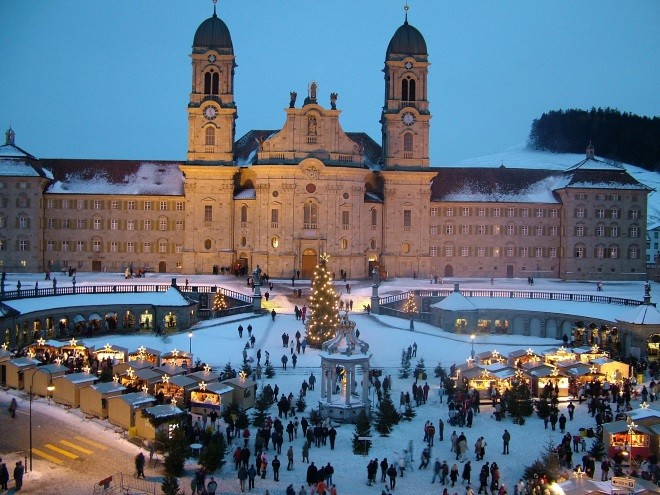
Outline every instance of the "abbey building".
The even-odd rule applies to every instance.
[[[333,269],[352,278],[368,277],[375,267],[388,276],[449,277],[547,277],[569,279],[645,279],[645,241],[648,188],[629,175],[624,168],[597,159],[590,145],[584,160],[563,171],[511,168],[460,168],[432,167],[429,158],[429,128],[432,116],[427,86],[429,56],[423,35],[406,20],[396,31],[387,45],[380,144],[363,132],[347,132],[342,129],[336,94],[319,96],[317,83],[311,81],[305,95],[291,94],[284,127],[272,130],[254,129],[238,139],[235,133],[238,103],[234,99],[234,73],[237,66],[229,28],[215,13],[197,28],[192,47],[192,86],[188,106],[189,139],[186,162],[36,158],[19,147],[13,130],[8,130],[0,154],[0,262],[2,271],[38,271],[74,268],[80,271],[122,271],[130,266],[172,273],[210,273],[221,269],[252,270],[257,264],[272,277],[310,277],[321,253],[330,253]]]

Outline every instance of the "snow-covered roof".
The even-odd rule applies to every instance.
[[[149,407],[143,410],[150,416],[157,418],[165,418],[184,414],[184,411],[183,411],[177,407],[170,404],[160,405]]]
[[[198,383],[197,381],[185,375],[176,375],[169,378],[169,383],[181,387],[185,388],[186,387],[190,387]]]
[[[617,321],[641,325],[656,325],[660,324],[660,312],[655,306],[648,304],[642,304],[642,305],[629,309],[617,317]]]
[[[123,392],[126,388],[126,387],[112,381],[111,382],[99,383],[92,386],[95,390],[101,394],[105,394],[113,392]]]
[[[27,161],[12,160],[6,159],[0,159],[0,176],[29,177],[38,177],[42,175]]]
[[[32,358],[26,357],[23,357],[19,358],[13,359],[9,361],[12,365],[18,368],[20,368],[30,366],[34,367],[40,364],[40,361],[37,360]]]
[[[141,392],[134,392],[136,393],[131,393],[112,398],[114,400],[120,400],[132,406],[132,407],[136,407],[144,404],[151,403],[155,402],[155,398],[148,394]]]
[[[41,162],[47,167],[52,170],[55,181],[47,188],[46,193],[57,194],[130,195],[183,196],[184,192],[184,176],[178,166],[181,162],[159,161],[153,161],[61,159],[45,159]]]
[[[464,296],[459,292],[455,291],[441,301],[432,305],[432,307],[448,311],[476,311],[477,307],[471,300]]]
[[[158,306],[185,307],[189,306],[193,303],[180,293],[176,288],[170,287],[166,292],[142,292],[138,294],[129,292],[123,293],[81,294],[26,298],[6,301],[3,303],[23,314],[31,312],[60,309],[73,308],[84,306],[111,306],[137,304]]]
[[[0,146],[0,158],[4,157],[13,158],[24,158],[35,159],[35,157],[26,151],[19,147],[13,144],[5,144]]]
[[[205,391],[210,392],[217,393],[215,394],[221,395],[227,393],[232,393],[234,389],[233,387],[223,382],[213,382],[206,384]]]
[[[90,373],[86,373],[82,372],[83,373],[75,373],[67,375],[60,377],[60,379],[68,381],[74,384],[79,384],[89,382],[93,382],[99,379],[98,377]]]

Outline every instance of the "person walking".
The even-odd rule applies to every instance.
[[[282,365],[282,369],[284,370],[288,369],[287,368],[288,357],[284,354],[281,359]]]
[[[16,491],[17,491],[21,490],[23,483],[24,467],[22,463],[22,461],[17,461],[13,472],[15,483]]]
[[[468,461],[464,464],[462,475],[462,483],[467,482],[467,486],[471,484],[471,463],[472,462]]]
[[[458,479],[458,467],[456,463],[455,462],[451,468],[450,473],[451,486],[453,487],[454,486]]]
[[[241,466],[238,471],[237,476],[239,480],[239,485],[241,489],[241,493],[245,491],[245,482],[248,477],[248,473],[246,468],[243,466]]]
[[[248,482],[248,490],[250,490],[255,487],[255,480],[257,473],[256,469],[254,465],[255,464],[251,464],[249,469],[247,470]]]
[[[509,455],[509,444],[511,436],[507,429],[505,429],[503,435],[502,434],[503,444],[503,454],[507,455],[508,453]],[[565,417],[564,420],[565,422]]]
[[[293,446],[289,446],[289,448],[287,451],[287,460],[288,462],[287,466],[287,470],[289,471],[293,469],[294,457]]]
[[[17,407],[18,407],[17,404],[16,398],[15,397],[11,400],[9,408],[9,412],[12,418],[15,419]]]
[[[137,473],[137,478],[141,477],[145,478],[144,470],[145,462],[145,457],[142,451],[136,456],[135,460],[135,464]]]
[[[385,483],[386,481],[387,472],[389,465],[387,459],[388,458],[382,458],[384,459],[380,462],[381,474],[381,483]]]
[[[441,476],[442,464],[438,458],[436,458],[434,463],[433,472],[433,476],[431,484],[435,482],[436,478],[441,479]]]

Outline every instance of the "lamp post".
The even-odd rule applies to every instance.
[[[471,356],[474,361],[475,356],[474,343],[474,341],[476,336],[477,335],[473,334],[471,336]]]
[[[32,375],[29,392],[29,468],[31,472],[33,470],[32,437],[32,412],[33,390],[33,384],[35,375],[38,371],[36,369]],[[49,376],[49,381],[47,387],[47,392],[52,392],[55,388],[53,383],[53,379],[51,371],[46,368],[39,371],[44,371],[48,372]]]
[[[192,341],[193,333],[191,332],[188,333],[189,341],[189,353],[192,361]]]

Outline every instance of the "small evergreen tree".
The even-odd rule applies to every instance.
[[[163,495],[183,495],[183,493],[179,491],[179,481],[177,477],[166,474],[162,483],[161,487]]]
[[[296,401],[296,412],[297,412],[301,413],[305,411],[307,405],[305,399],[305,398],[301,393]]]
[[[232,366],[230,362],[227,362],[224,367],[223,370],[223,374],[224,376],[229,378],[233,376],[233,370]]]
[[[392,401],[389,391],[384,394],[375,411],[375,429],[383,436],[388,436],[394,425],[400,421],[400,417]]]
[[[546,399],[542,398],[535,402],[535,408],[538,416],[543,419],[549,416],[551,411],[550,405]]]
[[[434,369],[435,378],[441,378],[439,379],[443,382],[448,376],[448,374],[446,370],[441,364],[439,361]]]
[[[241,406],[239,409],[237,418],[235,424],[236,427],[242,429],[246,428],[249,426],[250,422],[246,412]]]
[[[169,441],[166,447],[166,453],[164,461],[164,466],[166,474],[175,477],[181,476],[184,472],[184,466],[188,451],[188,443],[185,436],[184,430],[181,428],[175,428],[172,433],[172,437]]]
[[[252,414],[252,425],[259,428],[263,427],[268,416],[267,412],[271,405],[266,397],[261,390],[256,396]]]
[[[535,461],[529,466],[525,467],[523,475],[524,479],[531,480],[536,477],[540,478],[545,475],[550,483],[557,480],[561,474],[561,468],[560,459],[555,449],[555,443],[550,435],[541,454],[541,457]]]
[[[530,390],[525,380],[521,379],[513,382],[505,397],[506,401],[507,410],[509,414],[513,419],[514,424],[518,424],[523,425],[525,422],[525,418],[531,416],[534,410],[533,401]]]
[[[412,367],[409,359],[406,358],[403,362],[402,366],[399,370],[399,375],[398,375],[400,379],[404,379],[409,378],[412,372]]]
[[[323,423],[324,419],[325,419],[323,413],[319,410],[321,409],[312,409],[310,412],[309,418],[309,422],[313,425],[318,425]]]
[[[372,444],[370,440],[366,441],[357,439],[360,437],[371,437],[371,426],[365,411],[363,409],[358,416],[355,427],[352,443],[353,449],[353,453],[357,455],[368,455]]]
[[[415,367],[414,374],[414,378],[417,380],[426,380],[426,370],[424,360],[423,358],[420,358],[417,363]]]
[[[266,366],[264,373],[267,378],[269,378],[269,379],[274,377],[276,373],[275,369],[270,361],[268,363]]]
[[[248,361],[246,361],[248,360],[244,361],[241,367],[241,372],[245,373],[246,378],[247,377],[251,377],[254,373],[254,371],[252,367]]]
[[[588,453],[598,461],[599,461],[606,455],[605,448],[603,441],[601,436],[596,436]]]
[[[339,318],[338,305],[339,297],[334,288],[332,275],[327,265],[329,257],[325,252],[320,257],[313,276],[311,289],[311,293],[309,297],[309,316],[306,322],[306,333],[308,345],[314,348],[320,348],[323,342],[327,341],[334,336],[339,324]]]
[[[227,308],[227,302],[224,294],[220,288],[216,293],[214,297],[213,304],[213,310],[216,314]]]
[[[225,464],[225,459],[227,447],[224,435],[217,432],[215,432],[200,453],[198,464],[204,468],[207,473],[213,473]]]
[[[407,421],[412,421],[412,420],[416,415],[416,413],[414,409],[410,403],[407,403],[404,410],[403,415],[403,419]]]

